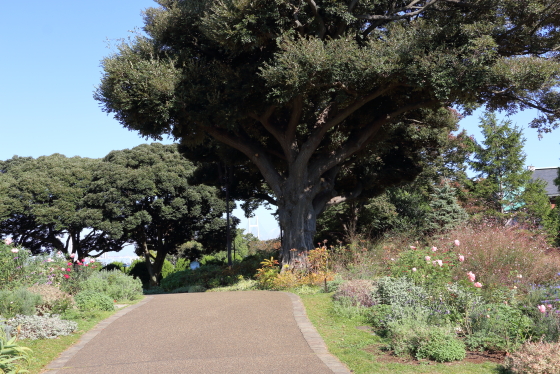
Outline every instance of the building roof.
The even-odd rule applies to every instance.
[[[559,196],[560,194],[559,187],[554,184],[554,180],[559,177],[558,173],[559,169],[558,167],[550,167],[548,168],[534,168],[532,178],[533,180],[537,179],[541,179],[547,183],[545,190],[548,196],[551,197]]]

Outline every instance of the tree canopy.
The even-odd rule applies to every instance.
[[[11,235],[15,243],[29,249],[34,253],[45,251],[57,250],[67,253],[71,250],[81,259],[95,251],[100,253],[121,250],[125,242],[118,239],[111,238],[105,230],[99,229],[98,224],[101,219],[100,210],[86,206],[84,199],[91,182],[94,169],[98,166],[99,160],[76,157],[68,158],[59,154],[43,156],[36,159],[16,157],[0,163],[0,217],[0,235]]]
[[[297,254],[313,247],[316,218],[327,206],[365,195],[376,196],[389,187],[414,179],[422,170],[422,161],[437,154],[441,140],[454,126],[456,114],[451,107],[468,113],[481,104],[491,109],[511,112],[534,107],[542,113],[531,125],[545,132],[558,126],[560,98],[557,88],[559,74],[560,0],[413,0],[409,1],[335,0],[188,0],[158,0],[159,7],[146,9],[144,33],[118,46],[117,52],[103,60],[104,75],[95,95],[104,110],[113,114],[123,126],[156,139],[167,133],[180,140],[189,159],[220,160],[234,166],[232,179],[237,180],[236,197],[263,200],[276,205],[283,234],[282,263],[291,263]]]
[[[113,151],[106,156],[98,169],[94,174],[87,198],[87,205],[99,209],[102,213],[102,218],[98,226],[110,232],[112,237],[119,238],[135,243],[137,255],[145,257],[152,284],[156,285],[167,254],[175,254],[181,244],[194,239],[210,251],[222,250],[225,246],[225,221],[222,217],[225,212],[225,204],[215,188],[204,185],[190,186],[188,180],[195,168],[192,162],[185,159],[177,150],[177,146],[154,143],[141,145],[129,150]]]

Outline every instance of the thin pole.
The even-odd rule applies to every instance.
[[[226,198],[227,220],[227,246],[228,266],[231,267],[232,265],[231,244],[230,220],[229,196],[229,175],[227,165],[226,168],[226,181],[225,185],[226,189]]]

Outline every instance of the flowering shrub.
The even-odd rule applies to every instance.
[[[34,340],[39,339],[51,339],[63,335],[69,335],[77,329],[77,323],[72,321],[62,320],[57,315],[49,316],[31,316],[17,315],[17,316],[6,321],[6,324],[16,330],[20,325],[19,338],[24,339],[30,339]]]
[[[453,252],[464,256],[464,261],[452,270],[453,280],[457,281],[461,279],[467,271],[472,271],[486,288],[493,288],[506,286],[510,288],[516,287],[525,289],[535,284],[545,285],[558,282],[559,278],[557,274],[560,267],[560,254],[550,249],[544,236],[510,227],[487,225],[475,226],[466,226],[449,233],[446,238],[433,240],[436,246],[444,245],[452,238],[460,239],[460,246],[453,248]]]
[[[37,311],[40,315],[53,314],[61,314],[75,305],[73,298],[71,295],[65,293],[55,286],[44,284],[29,286],[28,291],[41,296],[42,302],[37,307]]]
[[[453,270],[460,265],[462,261],[459,257],[452,249],[440,248],[433,246],[429,248],[420,249],[412,245],[411,249],[401,253],[395,261],[391,261],[390,270],[391,276],[397,278],[405,276],[413,281],[417,285],[427,284],[432,285],[438,285],[451,283]]]

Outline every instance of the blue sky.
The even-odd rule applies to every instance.
[[[4,3],[2,8],[4,16],[0,25],[2,51],[0,61],[0,159],[5,160],[15,155],[36,157],[58,153],[68,156],[99,158],[116,149],[130,148],[149,141],[125,129],[111,117],[102,112],[92,96],[101,76],[100,61],[113,52],[107,47],[133,34],[129,31],[143,27],[141,10],[158,4],[150,0],[86,1],[53,0],[49,1],[30,0],[23,2],[12,1]],[[559,156],[560,129],[546,135],[539,141],[536,131],[529,129],[525,131],[526,142],[527,165],[542,167],[560,166]],[[278,227],[268,211],[262,209],[258,211],[261,239],[278,236]],[[462,120],[461,124],[469,133],[479,137],[477,112],[474,116]],[[513,123],[522,127],[527,125],[535,114],[529,112],[519,114],[511,118]],[[245,219],[239,227],[248,228]],[[243,218],[238,210],[236,216]]]

